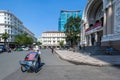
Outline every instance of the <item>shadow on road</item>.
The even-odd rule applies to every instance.
[[[34,73],[38,73],[42,68],[45,64],[46,63],[40,63],[40,66],[39,64],[37,72]]]

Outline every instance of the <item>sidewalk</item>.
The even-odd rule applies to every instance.
[[[115,56],[109,55],[104,55],[92,56],[81,54],[77,52],[70,51],[66,50],[55,50],[56,52],[60,57],[61,58],[68,61],[78,64],[92,65],[95,66],[109,66],[116,65],[120,65],[120,55]]]

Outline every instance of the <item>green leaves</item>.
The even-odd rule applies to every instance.
[[[21,45],[26,45],[34,43],[33,42],[33,38],[27,36],[27,34],[20,34],[22,35],[17,35],[15,36],[15,40],[14,41]]]
[[[81,18],[77,17],[70,17],[67,21],[67,22],[64,27],[65,29],[65,33],[67,37],[66,38],[66,42],[70,42],[71,43],[71,47],[75,44],[80,40],[80,34],[79,36],[80,32],[80,28],[79,28],[81,24]]]
[[[5,33],[2,34],[1,37],[4,41],[5,49],[7,46],[7,44],[6,44],[8,37],[9,39],[9,34],[5,32]]]
[[[62,48],[64,44],[64,41],[60,41],[59,44]]]
[[[37,45],[39,46],[43,44],[40,42],[36,42],[36,46]]]
[[[9,37],[9,34],[5,32],[5,33],[1,35],[1,38],[4,39],[5,42]]]

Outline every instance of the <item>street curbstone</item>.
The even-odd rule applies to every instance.
[[[120,64],[113,64],[100,60],[87,55],[85,55],[75,52],[69,51],[63,50],[65,51],[59,50],[54,51],[56,52],[56,55],[57,53],[59,57],[64,60],[77,64],[81,65],[85,65],[98,66],[100,67],[107,66],[120,65]]]

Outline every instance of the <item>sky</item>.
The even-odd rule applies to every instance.
[[[79,10],[83,11],[85,7],[87,0],[0,0],[0,10],[8,10],[12,13],[19,19],[23,22],[24,26],[27,27],[30,31],[34,33],[36,38],[39,38],[37,37],[41,36],[42,32],[49,31],[58,31],[58,19],[60,15],[60,11],[63,10]]]

